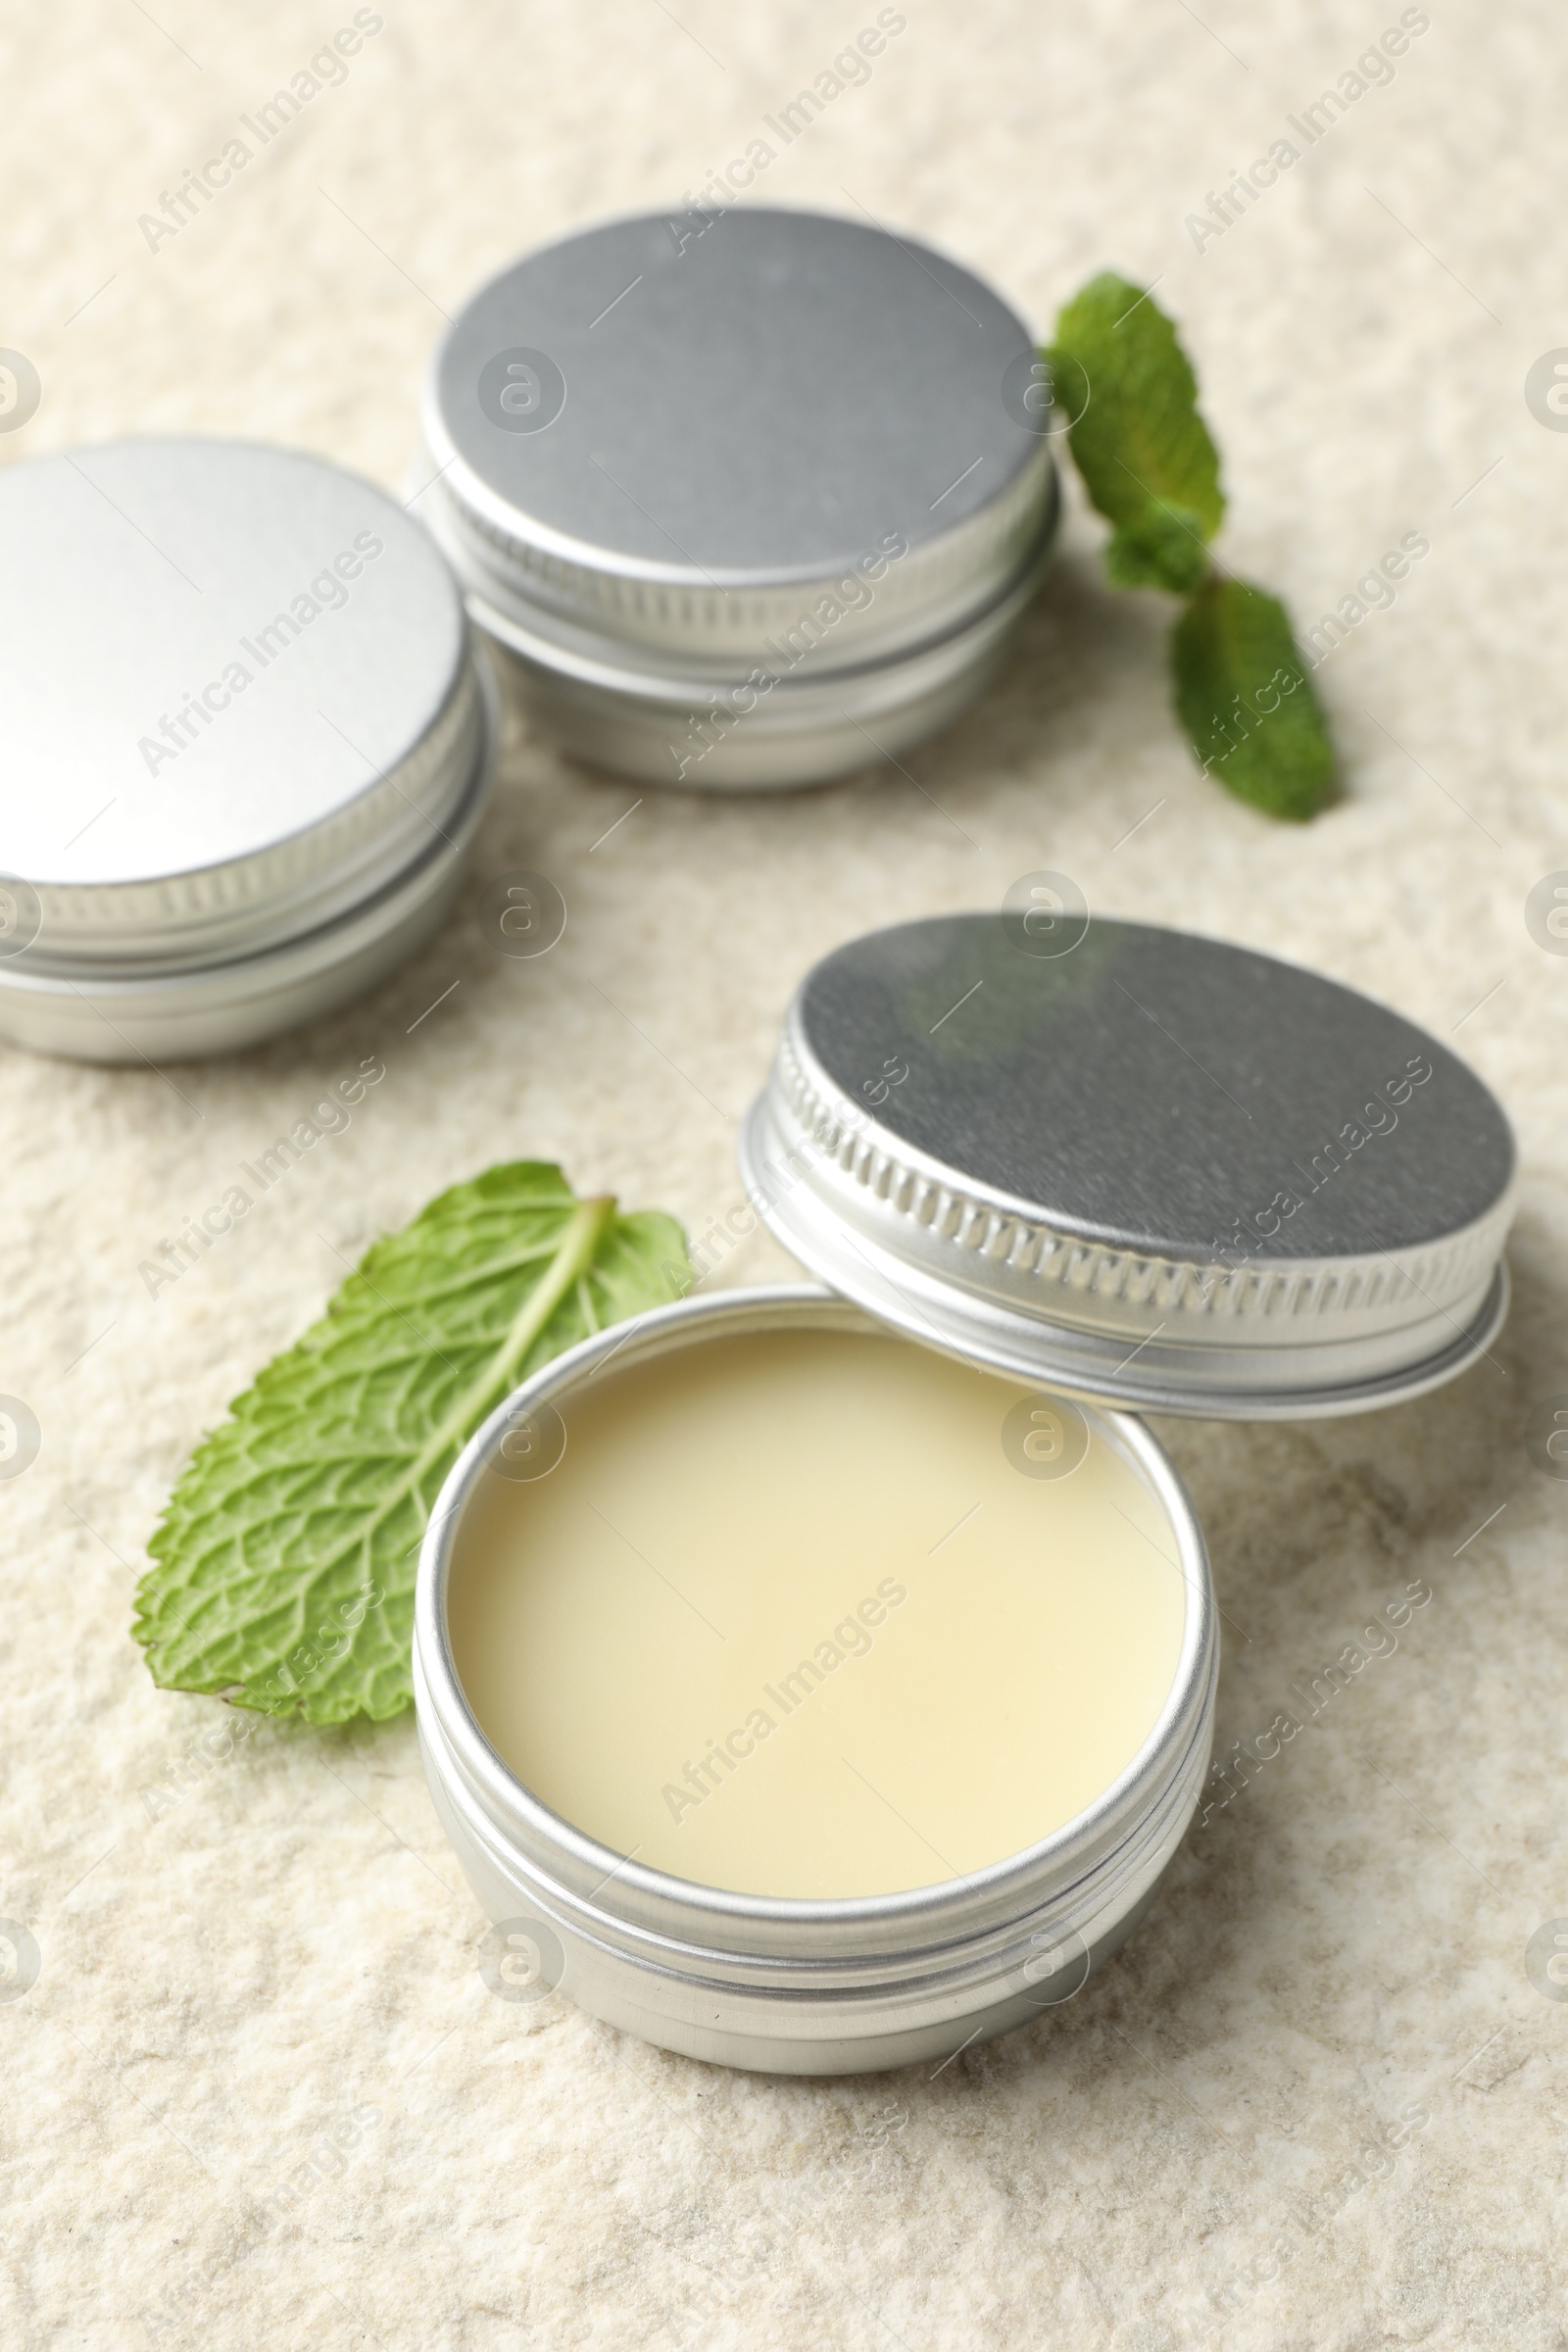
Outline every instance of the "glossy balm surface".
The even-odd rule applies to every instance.
[[[645,1866],[736,1892],[806,1898],[874,1896],[945,1881],[1004,1859],[1070,1822],[1121,1776],[1154,1729],[1179,1669],[1188,1595],[1170,1519],[1132,1464],[1065,1406],[898,1339],[802,1329],[711,1340],[602,1376],[561,1402],[567,1446],[554,1470],[532,1482],[483,1476],[459,1531],[447,1602],[455,1667],[482,1732],[523,1785],[572,1826]]]

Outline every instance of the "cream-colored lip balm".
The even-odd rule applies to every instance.
[[[1190,1598],[1172,1524],[1144,1476],[1068,1405],[894,1338],[826,1329],[731,1336],[600,1375],[565,1402],[565,1451],[545,1477],[484,1476],[457,1533],[446,1604],[453,1665],[481,1732],[518,1780],[566,1823],[641,1865],[734,1893],[802,1898],[873,1897],[960,1878],[1022,1851],[1076,1819],[1123,1775],[1154,1733],[1179,1673]]]

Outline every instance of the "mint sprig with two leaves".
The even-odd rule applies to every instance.
[[[1171,658],[1176,710],[1196,760],[1238,797],[1272,815],[1299,821],[1316,814],[1331,793],[1337,761],[1327,724],[1281,600],[1217,568],[1207,550],[1226,513],[1217,450],[1198,407],[1197,379],[1172,323],[1146,291],[1112,271],[1095,277],[1058,315],[1054,344],[1044,352],[1075,463],[1094,505],[1113,526],[1103,559],[1111,585],[1160,588],[1186,600],[1172,631]]]
[[[410,1703],[412,1616],[418,1547],[443,1479],[472,1431],[522,1379],[577,1341],[681,1295],[692,1278],[682,1228],[661,1212],[621,1214],[613,1198],[578,1199],[557,1166],[526,1160],[503,1165],[438,1196],[404,1230],[374,1244],[312,1328],[269,1364],[192,1454],[148,1546],[154,1564],[139,1584],[134,1631],[161,1687],[224,1695],[245,1707],[321,1724],[396,1714]]]

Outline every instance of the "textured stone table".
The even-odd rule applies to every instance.
[[[1526,933],[1525,895],[1568,859],[1561,679],[1568,443],[1526,409],[1526,369],[1568,336],[1559,247],[1568,73],[1554,17],[1458,0],[1309,145],[1298,122],[1400,12],[1121,0],[1071,15],[1007,0],[914,0],[867,84],[842,89],[787,147],[764,128],[877,12],[620,0],[594,9],[388,0],[381,30],[170,236],[139,227],[353,13],[87,0],[75,10],[5,12],[4,341],[36,363],[44,403],[3,459],[133,429],[199,429],[291,439],[400,483],[420,365],[445,311],[519,245],[618,208],[673,205],[757,137],[774,145],[758,196],[873,213],[988,270],[1036,322],[1101,265],[1158,280],[1199,363],[1234,503],[1223,553],[1315,622],[1407,531],[1431,541],[1390,609],[1368,611],[1316,672],[1346,754],[1346,798],[1304,833],[1274,828],[1197,776],[1168,719],[1159,601],[1106,593],[1084,514],[986,708],[907,761],[801,798],[711,804],[585,775],[515,728],[482,859],[549,871],[572,907],[560,950],[519,965],[483,944],[473,889],[440,942],[377,997],[261,1053],[162,1077],[3,1055],[5,1389],[36,1411],[42,1453],[6,1486],[1,1912],[37,1939],[38,1981],[1,2007],[4,2343],[482,2351],[515,2346],[1173,2347],[1557,2346],[1565,2342],[1562,2101],[1568,2008],[1525,1949],[1568,1905],[1563,1786],[1567,1490],[1531,1466],[1522,1438],[1532,1406],[1568,1389],[1568,965]],[[731,1136],[805,964],[854,930],[929,910],[987,905],[1037,866],[1070,871],[1098,907],[1257,943],[1376,993],[1456,1044],[1505,1096],[1525,1153],[1515,1313],[1492,1363],[1407,1410],[1307,1428],[1166,1426],[1208,1531],[1226,1624],[1220,1753],[1268,1730],[1298,1678],[1355,1644],[1363,1666],[1189,1841],[1161,1902],[1123,1959],[1074,2004],[928,2077],[787,2083],[709,2071],[619,2038],[554,1996],[530,2008],[493,1999],[474,1964],[481,1924],[426,1801],[410,1722],[319,1736],[154,1690],[126,1627],[145,1536],[188,1448],[264,1358],[313,1317],[354,1254],[444,1185],[509,1154],[558,1155],[578,1183],[707,1225],[739,1205]],[[148,1297],[138,1263],[368,1054],[386,1080],[178,1284]],[[1185,223],[1276,138],[1305,151],[1223,234]],[[781,1262],[749,1239],[710,1279],[755,1281]],[[1431,1597],[1387,1639],[1362,1630],[1414,1583]]]

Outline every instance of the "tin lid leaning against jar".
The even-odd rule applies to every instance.
[[[421,416],[430,478],[416,507],[453,562],[477,621],[512,652],[524,700],[570,752],[646,780],[697,788],[797,785],[870,764],[946,723],[978,690],[1036,583],[1055,525],[1057,494],[1034,340],[1009,307],[970,272],[930,249],[840,217],[749,208],[615,220],[551,245],[515,264],[473,296],[433,357]]]
[[[1485,1084],[1440,1042],[1358,993],[1260,953],[1171,930],[1074,913],[1062,877],[1034,874],[1015,887],[1003,910],[908,922],[852,942],[819,961],[798,991],[769,1082],[744,1126],[740,1161],[754,1207],[798,1260],[888,1325],[980,1364],[1127,1407],[1241,1419],[1326,1417],[1404,1400],[1448,1380],[1486,1352],[1507,1310],[1503,1247],[1514,1203],[1515,1147],[1504,1112]]]
[[[39,1051],[102,1062],[172,1058],[230,1051],[333,1007],[380,979],[430,935],[450,903],[488,794],[496,727],[457,588],[428,537],[376,486],[306,454],[215,438],[133,439],[30,460],[0,473],[0,684],[9,751],[0,784],[0,1036]]]

